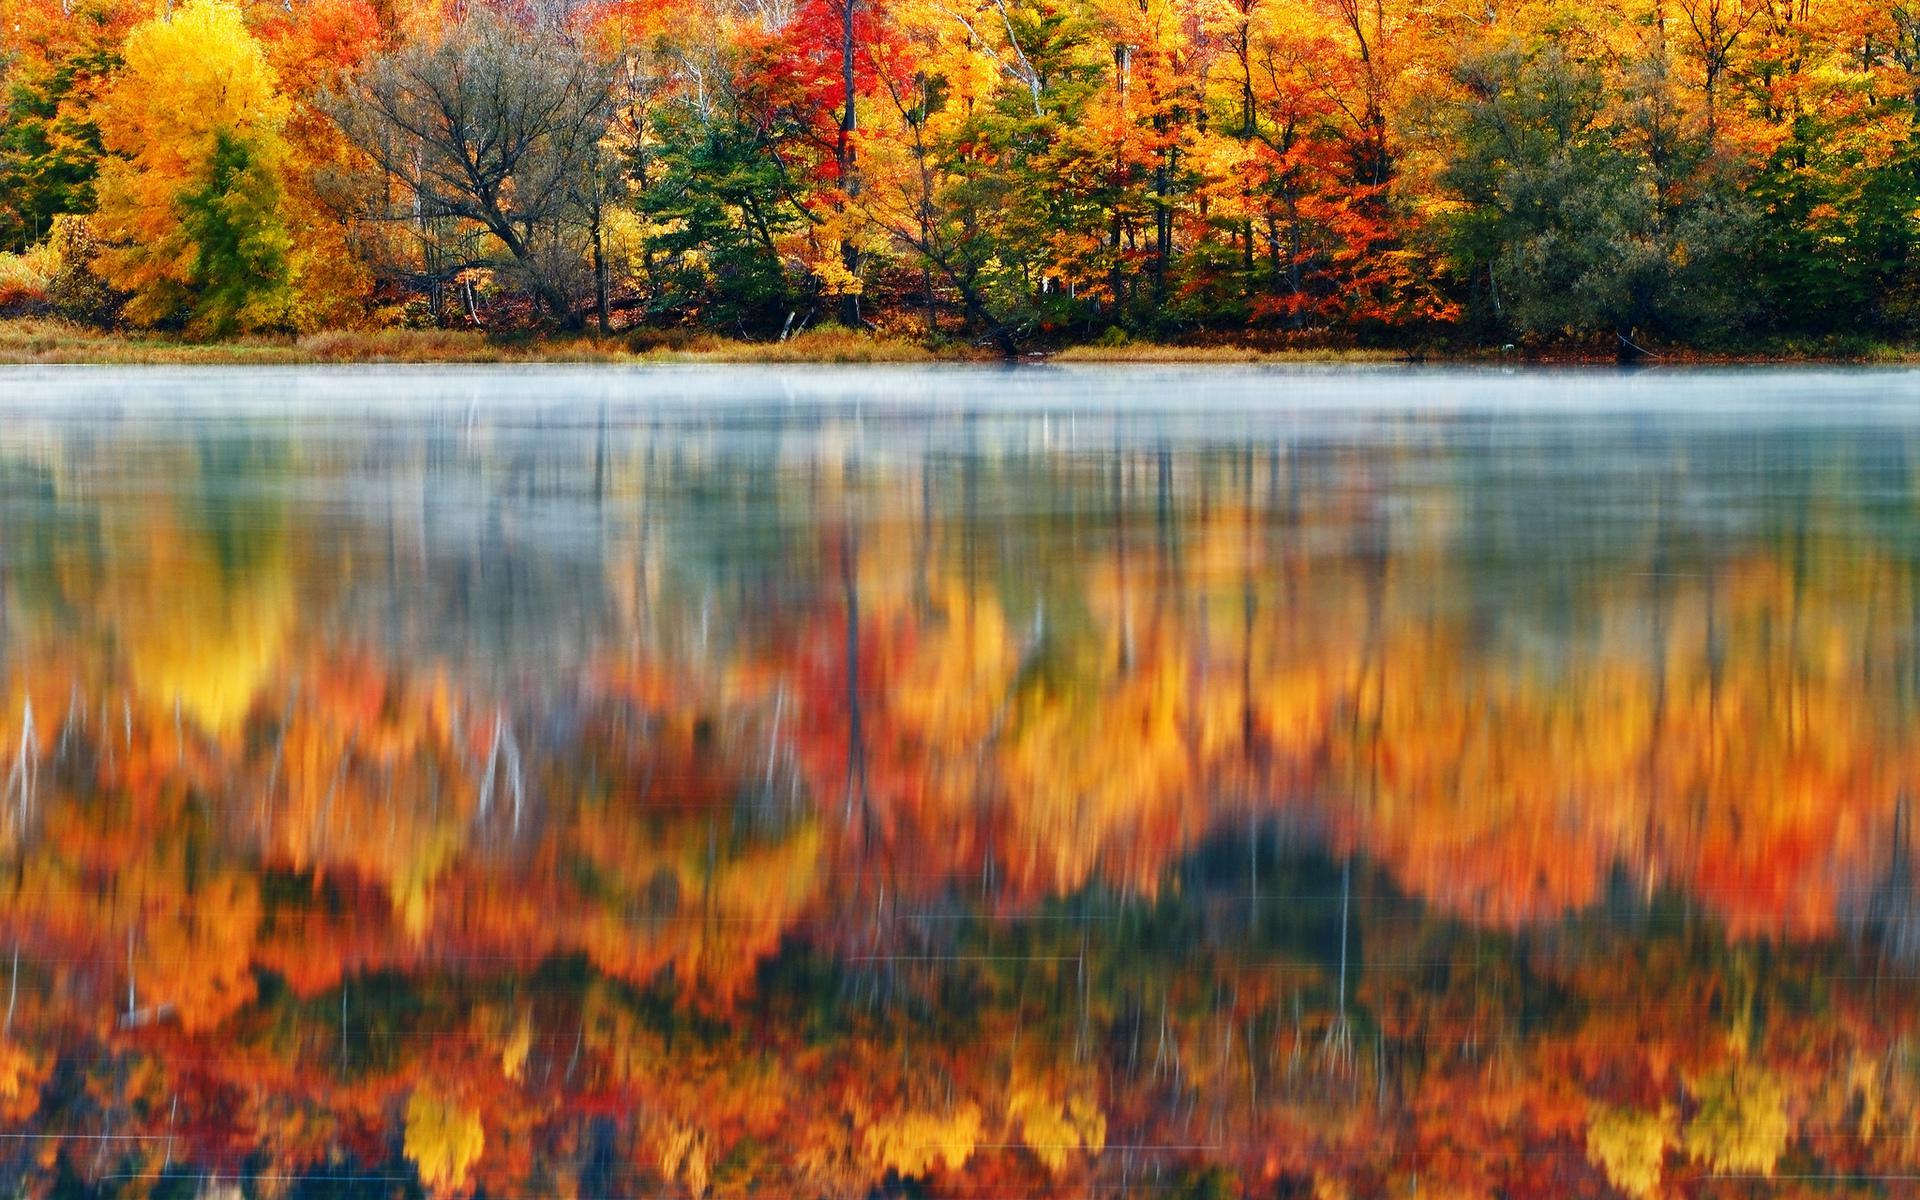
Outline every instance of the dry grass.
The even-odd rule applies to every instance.
[[[1050,361],[1065,363],[1213,364],[1304,363],[1385,363],[1406,361],[1405,351],[1328,347],[1296,347],[1264,348],[1241,345],[1171,345],[1137,342],[1128,342],[1117,345],[1088,344],[1066,347],[1051,355]]]
[[[343,363],[462,363],[627,361],[632,357],[620,342],[577,337],[544,339],[524,338],[497,339],[475,331],[386,329],[328,331],[302,336],[295,345],[301,361]]]
[[[941,356],[912,341],[880,338],[832,327],[806,331],[780,342],[761,343],[734,340],[708,334],[649,339],[521,336],[498,338],[471,331],[385,329],[328,331],[299,337],[253,337],[206,344],[162,335],[107,332],[54,319],[20,318],[0,321],[0,364],[168,364],[181,365],[343,363],[728,362],[751,363],[905,363],[934,361]]]
[[[474,331],[393,329],[327,331],[299,337],[253,337],[205,344],[157,334],[111,333],[54,319],[20,318],[0,321],[0,363],[180,364],[185,365],[335,363],[530,363],[538,362],[846,364],[994,360],[992,352],[958,343],[932,348],[916,340],[871,335],[831,325],[810,329],[778,342],[742,341],[710,333],[654,332],[604,339],[589,337],[491,336]],[[1167,346],[1133,342],[1122,346],[1075,346],[1050,355],[1052,361],[1071,363],[1232,363],[1298,361],[1390,361],[1392,353],[1348,350],[1266,350],[1228,346]]]
[[[931,347],[911,339],[870,335],[834,326],[816,327],[779,342],[748,342],[700,332],[650,331],[602,339],[591,337],[492,336],[474,331],[385,329],[327,331],[298,338],[261,336],[214,343],[194,342],[167,335],[109,332],[52,318],[20,317],[0,320],[0,364],[89,364],[262,365],[322,363],[689,363],[844,364],[995,360],[991,352],[959,343]],[[1072,364],[1382,364],[1406,360],[1400,351],[1315,346],[1177,345],[1133,343],[1071,346],[1046,356],[1047,361]],[[1917,361],[1915,349],[1873,342],[1829,340],[1815,343],[1771,343],[1732,353],[1670,352],[1656,363],[1835,362],[1911,363]],[[1436,361],[1611,362],[1596,352],[1585,356],[1575,351],[1514,357],[1489,351],[1436,356]]]
[[[922,344],[908,340],[876,337],[837,326],[825,326],[803,331],[780,342],[760,343],[739,341],[711,335],[699,335],[674,344],[658,345],[643,351],[641,357],[648,361],[683,362],[812,363],[918,363],[959,356],[938,354]]]
[[[156,337],[112,334],[50,318],[23,318],[0,321],[0,363],[26,364],[86,363],[95,364],[163,364],[200,365],[230,363],[268,364],[304,361],[292,342],[285,339],[256,339],[214,344],[201,344]]]

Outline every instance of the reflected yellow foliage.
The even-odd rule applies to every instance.
[[[674,1125],[665,1132],[660,1151],[659,1166],[663,1175],[682,1184],[695,1200],[699,1200],[706,1195],[710,1178],[708,1139],[698,1130],[690,1126]]]
[[[1658,1194],[1666,1153],[1678,1142],[1676,1116],[1670,1107],[1664,1106],[1658,1110],[1606,1109],[1594,1113],[1587,1132],[1587,1152],[1590,1159],[1602,1167],[1609,1182],[1626,1194],[1643,1200]]]
[[[99,557],[57,546],[32,620],[11,625],[0,768],[33,767],[34,803],[7,792],[0,916],[28,956],[20,1019],[0,1042],[0,1116],[193,1144],[210,1161],[239,1127],[287,1171],[405,1152],[430,1190],[542,1195],[595,1186],[698,1196],[857,1195],[888,1186],[1043,1196],[1147,1182],[1128,1146],[1205,1146],[1165,1158],[1155,1184],[1202,1194],[1446,1195],[1662,1195],[1812,1157],[1837,1176],[1911,1162],[1920,1085],[1911,990],[1913,733],[1910,563],[1865,539],[1793,551],[1754,536],[1663,574],[1637,541],[1549,602],[1465,555],[1474,523],[1459,503],[1376,538],[1381,485],[1343,472],[1296,520],[1245,474],[1179,460],[1165,517],[1117,533],[1078,512],[1021,534],[1062,551],[1015,572],[950,527],[891,519],[926,494],[897,463],[823,483],[818,554],[690,566],[643,516],[608,516],[623,548],[554,583],[491,608],[457,569],[458,627],[410,625],[364,595],[383,562],[396,596],[435,586],[379,537],[315,539],[275,516],[228,530],[184,500],[109,515]],[[622,576],[558,621],[543,618],[601,570]],[[48,1087],[73,1045],[92,1056],[83,1088]],[[610,472],[629,505],[680,479]]]
[[[423,1089],[416,1089],[406,1102],[404,1152],[415,1165],[422,1185],[435,1195],[455,1194],[467,1188],[469,1171],[482,1154],[486,1138],[478,1115],[458,1102]]]
[[[1084,1091],[1071,1091],[1064,1101],[1054,1098],[1043,1086],[1017,1085],[1010,1094],[1007,1107],[1009,1121],[1018,1129],[1021,1142],[1052,1172],[1060,1172],[1071,1154],[1082,1153],[1097,1156],[1105,1146],[1107,1122],[1095,1099]]]
[[[925,1176],[937,1166],[949,1171],[959,1170],[973,1154],[982,1130],[982,1114],[975,1104],[963,1104],[944,1112],[908,1110],[876,1118],[861,1133],[866,1156],[881,1169],[895,1171],[907,1178]]]
[[[523,1077],[532,1042],[532,1027],[530,1018],[523,1013],[514,1026],[502,1049],[501,1056],[501,1068],[503,1076],[509,1080],[520,1081]]]
[[[1786,1147],[1792,1129],[1787,1112],[1787,1090],[1782,1081],[1766,1069],[1738,1061],[1716,1068],[1690,1084],[1698,1109],[1686,1125],[1682,1143],[1689,1157],[1717,1172],[1769,1175]]]
[[[233,737],[279,663],[297,619],[291,562],[284,547],[284,530],[273,523],[249,532],[245,562],[223,562],[218,541],[177,506],[163,503],[107,529],[107,543],[112,548],[99,599],[125,655],[132,686],[158,720],[171,721],[177,714],[215,738]]]

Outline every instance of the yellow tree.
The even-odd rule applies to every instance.
[[[95,112],[108,156],[98,183],[99,226],[108,243],[99,263],[110,283],[132,295],[125,310],[130,320],[148,325],[185,321],[197,330],[214,333],[283,323],[288,300],[288,240],[279,210],[286,149],[282,129],[288,113],[273,72],[237,8],[223,0],[191,0],[171,13],[139,24],[126,37],[124,70]]]

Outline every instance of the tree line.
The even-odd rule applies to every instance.
[[[628,329],[691,326],[762,339],[821,322],[1012,348],[1046,340],[1241,336],[1464,347],[1518,339],[1733,344],[1780,336],[1912,337],[1916,324],[1920,15],[1871,0],[667,0],[285,1],[20,0],[0,37],[0,308],[205,335],[386,325]]]

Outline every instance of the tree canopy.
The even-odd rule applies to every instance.
[[[1821,0],[1790,9],[1739,0],[1533,0],[1479,7],[1401,0],[678,0],[394,5],[383,0],[193,0],[158,16],[130,0],[18,0],[0,42],[6,77],[0,138],[0,248],[12,251],[2,305],[198,330],[354,326],[704,328],[766,339],[829,320],[924,338],[1019,344],[1139,337],[1451,347],[1535,343],[1737,346],[1798,337],[1906,340],[1915,334],[1916,107],[1920,76],[1914,24],[1899,7]],[[50,283],[58,269],[93,271],[126,303],[62,306]],[[58,261],[55,219],[90,220],[93,250],[80,264]]]

